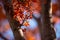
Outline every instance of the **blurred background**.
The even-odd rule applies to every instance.
[[[31,2],[31,11],[33,12],[32,17],[33,15],[32,19],[28,19],[27,21],[28,21],[30,26],[29,27],[23,26],[22,27],[21,24],[19,29],[18,26],[20,25],[16,25],[18,24],[18,22],[12,19],[12,13],[14,12],[10,11],[13,9],[10,9],[14,7],[11,7],[12,3],[10,2],[15,1],[17,1],[15,3],[18,1],[14,0],[10,0],[4,1],[6,0],[0,0],[0,40],[60,40],[60,2],[59,4],[60,0],[48,0],[50,1],[46,0],[32,0],[28,1]],[[26,13],[26,9],[25,11],[22,13]],[[24,10],[23,8],[22,10]],[[22,0],[20,0],[20,1],[21,1]],[[24,3],[24,2],[23,1],[23,3]],[[16,3],[16,5],[17,5],[17,4]],[[13,23],[13,21],[14,21],[14,22]],[[23,29],[25,30],[22,30]]]

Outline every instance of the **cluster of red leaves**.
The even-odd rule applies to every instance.
[[[22,4],[17,1],[15,1],[14,3],[13,1],[13,5],[14,15],[14,19],[15,19],[21,23],[19,24],[21,24],[27,27],[28,25],[29,27],[29,21],[28,23],[27,19],[31,19],[32,17],[32,11],[30,10],[28,2],[23,6]]]

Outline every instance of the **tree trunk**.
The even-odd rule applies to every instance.
[[[50,5],[51,0],[44,0],[46,1],[42,0],[41,0],[42,4],[42,8],[41,19],[41,24],[42,24],[40,28],[41,32],[41,39],[44,40],[54,40],[55,36],[55,32],[53,28],[51,26],[50,19],[49,15]]]
[[[18,26],[20,26],[20,25],[17,21],[13,19],[13,12],[14,14],[13,9],[11,2],[11,0],[3,0],[4,7],[6,12],[6,15],[10,24],[10,26],[13,32],[15,39],[16,40],[23,40],[23,39],[20,34],[18,30]]]

